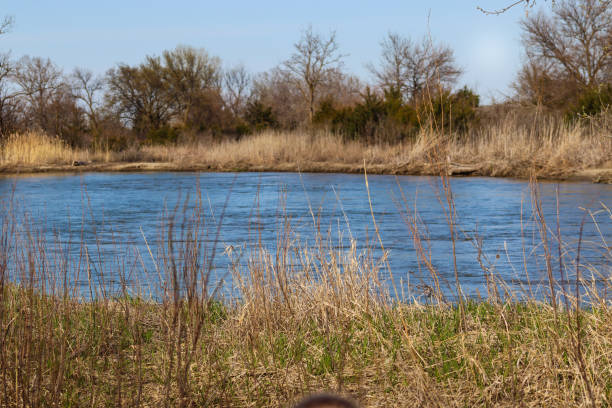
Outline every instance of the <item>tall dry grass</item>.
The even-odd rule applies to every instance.
[[[39,131],[29,131],[25,133],[9,135],[0,145],[0,165],[7,166],[32,165],[69,164],[76,160],[83,160],[88,156],[86,152],[74,150],[62,140],[58,138],[51,137]]]
[[[360,168],[364,161],[376,171],[399,172],[412,170],[436,173],[437,169],[431,166],[432,158],[443,156],[451,163],[476,167],[476,172],[483,175],[516,176],[527,177],[533,169],[542,176],[553,176],[567,174],[577,170],[602,167],[612,167],[612,139],[605,132],[578,124],[570,125],[554,120],[541,121],[535,126],[525,126],[516,119],[510,117],[504,120],[477,130],[472,135],[443,135],[433,130],[420,132],[414,139],[391,145],[369,145],[359,141],[346,140],[339,135],[321,131],[314,136],[308,132],[268,132],[244,138],[238,141],[226,141],[210,145],[166,146],[144,147],[141,151],[143,160],[170,162],[186,165],[206,164],[216,168],[248,166],[270,168],[288,166],[308,168],[318,164],[320,169],[352,168]]]
[[[1,161],[6,170],[23,165],[69,164],[73,160],[85,161],[90,164],[143,162],[166,163],[163,169],[253,170],[357,172],[363,171],[364,160],[372,173],[438,174],[440,161],[471,174],[489,176],[510,176],[528,178],[532,172],[541,177],[565,177],[585,169],[612,168],[612,137],[606,133],[605,127],[579,123],[569,125],[557,119],[541,120],[531,125],[522,124],[516,117],[508,117],[480,128],[467,135],[456,135],[431,129],[423,131],[413,138],[398,144],[369,145],[359,141],[347,140],[339,135],[322,131],[314,134],[305,131],[283,132],[266,132],[236,140],[214,141],[163,146],[136,146],[121,152],[97,152],[86,150],[71,149],[60,141],[35,132],[11,136],[2,146]]]
[[[519,174],[524,177],[531,169],[543,175],[560,175],[577,170],[602,167],[612,168],[612,137],[602,128],[592,128],[580,123],[570,125],[552,119],[539,122],[534,126],[519,125],[515,119],[510,118],[502,122],[482,128],[464,143],[451,143],[449,150],[450,157],[458,162],[475,163],[483,163],[483,170],[492,175],[512,175]],[[525,171],[520,171],[521,166]]]
[[[300,396],[323,389],[351,395],[365,407],[402,406],[440,407],[485,406],[608,406],[612,401],[612,314],[608,294],[612,282],[602,269],[603,288],[577,278],[576,285],[590,290],[589,304],[584,304],[567,289],[548,261],[551,282],[565,297],[564,305],[533,297],[521,303],[493,292],[480,301],[465,299],[459,304],[449,302],[435,289],[430,301],[400,301],[381,277],[385,263],[375,257],[372,247],[359,252],[353,240],[347,248],[315,229],[316,245],[304,245],[293,232],[289,217],[279,216],[275,248],[264,248],[256,241],[226,252],[237,296],[229,300],[213,296],[217,288],[211,274],[215,256],[222,256],[217,245],[225,208],[211,221],[199,200],[194,210],[166,212],[156,246],[147,241],[148,254],[129,251],[109,264],[98,261],[108,255],[94,242],[73,242],[77,251],[68,251],[69,242],[49,242],[36,223],[21,215],[10,196],[3,201],[0,239],[0,406],[152,406],[287,407]],[[425,238],[415,209],[406,209],[407,233],[416,242]],[[143,265],[141,255],[152,258],[151,270],[138,272],[142,283],[133,282],[133,265]],[[564,244],[561,270],[573,267],[564,263],[572,249]],[[535,220],[543,231],[553,234],[543,217]],[[447,212],[454,213],[452,195],[448,186]],[[495,286],[504,287],[500,276],[491,276]],[[540,246],[555,242],[551,237],[533,245]],[[612,217],[610,210],[603,206],[600,216]],[[601,250],[611,264],[609,247]],[[457,276],[457,294],[461,292],[461,278]],[[450,238],[455,221],[449,216]],[[437,274],[432,265],[432,281]]]
[[[52,137],[40,131],[33,130],[22,133],[17,133],[9,135],[0,142],[0,165],[6,169],[25,167],[72,165],[75,161],[82,163],[104,163],[130,160],[133,151],[123,152],[116,152],[105,150],[96,150],[85,148],[74,148],[58,137]]]

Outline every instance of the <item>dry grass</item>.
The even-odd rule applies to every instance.
[[[36,131],[30,131],[26,133],[9,135],[3,142],[0,147],[0,165],[5,166],[36,165],[69,164],[76,160],[85,160],[89,154],[85,151],[74,150],[59,138],[53,138],[43,133]]]
[[[313,138],[308,132],[278,133],[269,132],[245,138],[239,141],[228,141],[211,145],[173,146],[161,146],[142,148],[141,160],[171,162],[185,166],[204,164],[214,169],[232,168],[309,169],[334,171],[340,169],[360,171],[364,161],[376,172],[397,173],[417,173],[436,174],[437,168],[431,165],[432,158],[442,156],[455,166],[474,166],[474,173],[480,175],[528,177],[532,169],[541,177],[570,175],[580,170],[592,168],[612,167],[612,138],[577,125],[570,127],[551,121],[540,124],[535,129],[517,125],[515,120],[510,120],[488,127],[469,137],[445,139],[434,132],[422,132],[414,140],[394,145],[368,145],[355,141],[345,141],[340,136],[328,133],[319,133]]]
[[[0,251],[0,406],[153,406],[286,407],[297,398],[313,391],[330,390],[354,396],[364,407],[412,406],[429,407],[506,406],[594,407],[612,404],[612,312],[607,295],[591,292],[591,303],[584,309],[576,308],[576,299],[569,299],[568,308],[554,308],[549,302],[532,299],[520,303],[495,296],[475,302],[467,300],[459,305],[442,301],[401,303],[389,293],[388,282],[380,282],[381,263],[367,249],[361,254],[354,243],[347,250],[319,235],[313,247],[302,246],[293,234],[289,219],[279,218],[276,247],[273,254],[256,244],[227,252],[239,297],[223,301],[211,297],[210,266],[215,251],[204,245],[212,227],[200,207],[184,214],[172,215],[160,234],[160,247],[148,282],[157,298],[149,298],[141,286],[129,283],[130,266],[135,263],[131,252],[105,269],[87,243],[80,242],[80,256],[71,259],[65,245],[46,241],[36,228],[19,216],[9,200],[4,203]],[[89,286],[77,286],[75,275],[85,279]],[[606,277],[604,290],[609,292],[611,283]],[[410,230],[415,239],[419,234],[415,227]]]
[[[302,131],[278,133],[268,132],[243,138],[238,141],[227,141],[166,146],[142,146],[119,152],[99,152],[71,149],[60,141],[35,132],[9,137],[2,147],[0,164],[6,172],[18,170],[20,166],[30,166],[32,171],[38,166],[70,164],[74,160],[87,162],[92,170],[96,170],[95,164],[144,162],[168,164],[159,169],[232,171],[247,170],[362,172],[364,160],[372,172],[399,174],[438,174],[439,167],[432,161],[442,158],[451,168],[468,174],[488,176],[507,176],[527,178],[533,172],[540,177],[567,177],[586,169],[612,168],[612,139],[603,129],[579,125],[570,126],[555,120],[541,121],[532,127],[519,124],[516,119],[509,118],[464,137],[445,137],[433,131],[423,131],[412,140],[392,145],[369,145],[356,141],[348,141],[335,134],[320,132],[315,135]],[[114,168],[101,165],[103,171]]]
[[[545,176],[556,176],[590,168],[612,167],[612,138],[606,133],[597,129],[591,129],[578,125],[570,126],[554,121],[546,121],[534,128],[516,126],[513,119],[482,130],[466,144],[458,143],[449,148],[452,158],[459,162],[484,163],[485,172],[495,175],[517,175],[525,177],[532,168],[539,174]]]

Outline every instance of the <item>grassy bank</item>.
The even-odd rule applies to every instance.
[[[503,406],[598,407],[612,404],[612,317],[609,270],[601,269],[598,285],[573,274],[565,284],[564,273],[590,268],[579,261],[581,240],[558,243],[543,219],[536,220],[544,237],[533,245],[545,248],[551,296],[530,297],[531,287],[514,294],[492,269],[482,268],[489,292],[478,299],[449,302],[435,289],[439,274],[427,261],[427,250],[419,252],[432,278],[416,286],[414,297],[406,297],[390,278],[382,279],[387,265],[370,250],[357,251],[354,241],[347,249],[319,234],[314,245],[304,247],[292,232],[289,219],[280,218],[274,251],[257,245],[225,251],[230,266],[226,278],[232,278],[236,293],[231,299],[217,296],[210,269],[217,250],[205,239],[215,234],[215,223],[205,219],[202,207],[171,217],[160,230],[160,242],[144,255],[127,249],[124,257],[106,254],[93,242],[47,241],[37,222],[19,214],[19,208],[10,198],[4,202],[0,243],[0,405],[7,407],[26,406],[153,406],[286,407],[304,394],[325,390],[351,395],[364,407],[409,406],[434,407]],[[416,246],[426,247],[416,213],[407,213],[407,234]],[[149,255],[154,265],[147,270],[140,257]],[[602,256],[609,260],[610,248],[602,244]],[[98,260],[109,257],[114,260],[110,266]],[[612,217],[604,206],[598,215]],[[458,276],[455,289],[462,292]],[[553,257],[558,245],[560,259]]]
[[[87,304],[60,297],[43,297],[24,288],[5,286],[2,293],[3,322],[1,400],[2,406],[162,406],[285,407],[308,392],[330,390],[351,395],[365,407],[404,406],[440,407],[487,406],[608,406],[612,400],[612,313],[609,307],[595,308],[580,314],[580,335],[576,329],[576,317],[561,313],[556,317],[551,306],[543,304],[523,304],[467,303],[463,319],[458,307],[391,305],[335,296],[323,298],[318,295],[325,288],[291,288],[286,298],[253,298],[233,306],[212,302],[206,306],[188,301],[160,305],[127,296]]]
[[[451,175],[472,175],[527,178],[534,173],[539,177],[559,179],[576,177],[605,182],[612,182],[612,139],[606,132],[578,125],[571,126],[549,120],[532,127],[517,124],[517,120],[507,120],[460,138],[443,136],[433,131],[423,131],[412,140],[393,145],[368,145],[361,142],[344,140],[338,135],[320,132],[313,136],[307,132],[279,133],[271,132],[245,137],[237,141],[213,141],[205,143],[187,143],[165,146],[137,146],[121,152],[74,149],[59,141],[34,132],[10,137],[3,143],[0,158],[0,171],[6,173],[52,171],[74,171],[73,162],[79,162],[81,171],[180,170],[223,171],[294,171],[317,172],[363,172],[364,162],[371,173],[424,175],[438,174],[442,165]]]

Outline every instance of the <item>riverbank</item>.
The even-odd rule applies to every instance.
[[[279,163],[271,165],[257,165],[246,162],[230,163],[224,165],[199,163],[185,164],[170,162],[137,162],[81,163],[74,165],[52,165],[30,166],[25,165],[7,166],[0,166],[0,175],[23,175],[45,173],[121,172],[287,172],[364,174],[364,169],[371,174],[430,176],[436,176],[440,174],[440,165],[434,165],[426,163],[398,166],[389,166],[377,164],[370,165],[320,162]],[[482,164],[451,164],[447,166],[443,164],[443,171],[450,176],[504,177],[522,179],[529,179],[533,173],[539,180],[588,181],[596,183],[612,184],[612,168],[576,169],[565,169],[561,171],[552,171],[536,170],[532,173],[529,167],[524,167],[509,169],[504,162],[497,163],[493,162]]]
[[[329,390],[353,396],[365,407],[400,406],[442,407],[465,406],[607,406],[612,400],[611,388],[612,310],[606,304],[581,312],[578,330],[575,313],[555,312],[548,303],[467,303],[463,314],[456,305],[391,305],[361,296],[344,284],[340,295],[319,286],[316,290],[290,285],[283,297],[263,298],[251,293],[247,301],[232,305],[193,298],[159,304],[128,296],[83,303],[63,297],[41,296],[24,288],[4,286],[1,299],[3,329],[0,402],[6,407],[28,405],[105,406],[253,406],[284,407],[309,392]]]
[[[586,180],[612,184],[612,139],[603,135],[588,135],[578,128],[558,131],[547,138],[535,138],[529,132],[518,129],[501,128],[468,140],[447,140],[435,135],[422,134],[412,141],[394,145],[368,145],[354,141],[346,141],[336,135],[322,132],[313,136],[304,132],[284,133],[266,133],[245,137],[239,140],[183,144],[167,146],[141,146],[121,151],[90,151],[86,149],[72,149],[56,139],[37,134],[18,135],[3,145],[0,163],[0,174],[19,174],[53,172],[187,171],[211,171],[230,172],[251,171],[363,173],[365,166],[371,174],[438,175],[443,172],[449,175],[464,176],[510,177],[526,179],[534,175],[541,179],[568,180]]]

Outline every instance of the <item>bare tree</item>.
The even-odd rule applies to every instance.
[[[381,55],[380,68],[376,68],[373,64],[368,64],[368,69],[373,73],[381,87],[393,89],[403,93],[407,91],[406,55],[407,55],[411,46],[410,40],[402,37],[395,33],[388,33],[387,37],[381,41],[380,45],[382,50]]]
[[[1,35],[5,34],[11,30],[14,24],[14,18],[11,16],[4,16],[0,22],[0,35]]]
[[[322,87],[341,71],[343,55],[340,54],[335,32],[331,33],[327,39],[313,32],[311,26],[303,32],[299,41],[294,44],[295,52],[283,65],[283,72],[299,91],[307,107],[309,123],[312,123],[315,111],[316,102]]]
[[[107,76],[108,89],[106,95],[107,103],[118,115],[124,121],[138,133],[143,135],[152,130],[158,129],[168,124],[174,113],[173,101],[168,92],[168,86],[163,77],[163,69],[159,58],[148,57],[146,62],[134,67],[122,64],[108,71]]]
[[[515,7],[523,4],[527,8],[532,8],[537,4],[536,0],[516,0],[499,9],[486,9],[477,5],[477,9],[485,14],[490,15],[498,15],[502,14]],[[555,0],[551,0],[551,3],[555,4]]]
[[[83,144],[87,129],[86,115],[82,108],[78,105],[77,100],[73,95],[71,87],[66,81],[62,81],[59,86],[50,96],[50,100],[45,108],[47,112],[45,127],[42,129],[49,134],[58,136],[73,146],[79,146]]]
[[[398,91],[409,101],[417,101],[425,92],[434,93],[439,86],[446,88],[455,84],[462,71],[455,63],[454,52],[450,47],[433,43],[429,37],[425,37],[418,43],[408,38],[404,38],[395,33],[389,33],[387,37],[381,42],[382,54],[379,68],[370,65],[370,69],[377,79],[381,87]]]
[[[10,53],[5,53],[0,55],[0,84],[5,82],[9,80],[12,75],[14,70],[14,66],[10,59]]]
[[[15,68],[15,64],[11,61],[9,52],[0,54],[0,138],[7,133],[14,131],[16,127],[18,106],[19,102],[17,98],[18,94],[11,86],[11,80],[14,74]],[[5,34],[11,30],[15,20],[10,16],[5,16],[0,22],[0,36]]]
[[[285,72],[278,67],[276,67],[267,72],[262,73],[254,77],[251,92],[248,99],[248,104],[253,104],[258,103],[266,107],[270,107],[280,126],[286,128],[294,128],[306,121],[308,116],[303,107],[304,103],[304,99],[301,93],[294,85],[293,81],[289,79]]]
[[[16,125],[17,121],[19,101],[17,97],[19,94],[12,84],[11,80],[14,74],[15,67],[13,62],[10,59],[10,53],[0,54],[0,137],[1,137],[16,130]]]
[[[538,13],[527,17],[521,22],[526,60],[514,86],[520,98],[548,106],[554,107],[566,105],[578,96],[583,91],[609,82],[612,76],[612,0],[581,0],[569,1],[558,1],[552,9],[552,14]]]
[[[220,93],[222,80],[221,69],[221,62],[218,57],[210,56],[205,50],[186,46],[178,46],[173,51],[163,51],[164,75],[164,80],[167,84],[169,95],[173,100],[178,115],[184,124],[188,124],[191,115],[191,111],[201,98],[203,93]]]
[[[42,129],[47,129],[49,121],[49,112],[48,108],[56,92],[60,91],[64,84],[62,80],[62,72],[51,60],[38,57],[33,58],[26,56],[19,61],[14,74],[15,81],[19,85],[22,95],[24,95],[30,107],[33,118],[34,125]]]
[[[524,63],[517,76],[517,80],[512,85],[518,97],[520,102],[540,106],[544,106],[552,108],[564,108],[579,92],[579,88],[577,84],[560,71],[553,65],[537,59],[529,59]]]
[[[104,89],[105,82],[103,77],[96,76],[89,70],[76,68],[71,75],[72,89],[73,94],[76,99],[82,102],[85,107],[85,111],[89,121],[92,133],[94,138],[98,138],[100,133],[99,112],[101,100],[98,96]]]
[[[223,78],[225,98],[226,103],[231,110],[234,116],[240,116],[242,113],[245,106],[252,80],[251,76],[243,65],[239,65],[230,69],[225,72]]]
[[[346,74],[338,75],[326,85],[325,90],[321,94],[321,98],[327,99],[329,101],[333,101],[335,107],[341,107],[354,106],[362,100],[362,94],[365,90],[365,86],[358,77]]]
[[[563,71],[578,83],[586,87],[596,85],[604,80],[604,75],[612,63],[612,0],[581,0],[557,2],[552,17],[541,12],[522,20],[521,24],[524,34],[522,39],[529,59],[539,59],[555,65],[558,69]]]

